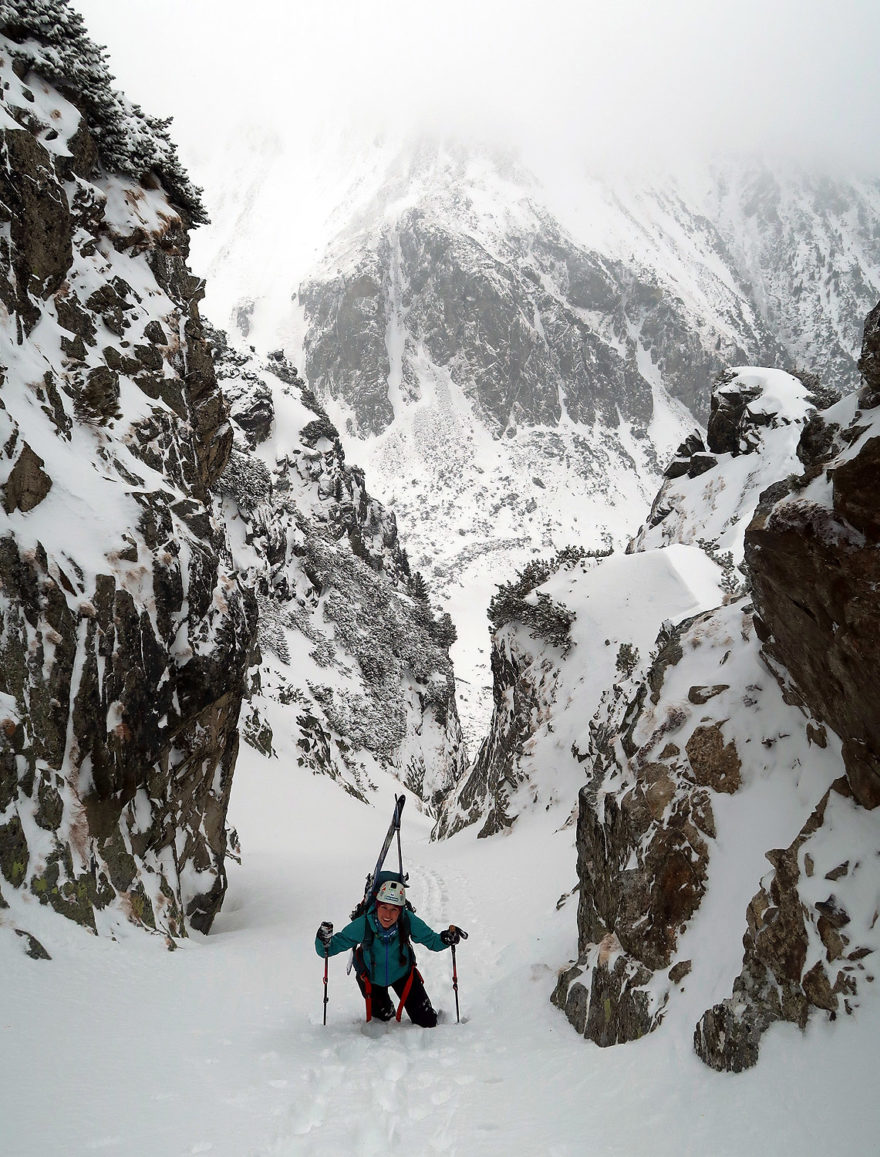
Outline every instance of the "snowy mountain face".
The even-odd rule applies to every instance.
[[[298,751],[298,765],[333,777],[360,799],[367,800],[377,769],[389,770],[430,806],[436,806],[461,772],[465,754],[456,709],[454,678],[447,651],[455,636],[448,615],[433,613],[398,539],[396,520],[367,493],[363,470],[347,466],[337,431],[295,371],[277,350],[266,362],[230,349],[221,333],[211,332],[211,343],[221,387],[229,404],[235,439],[229,463],[217,484],[236,567],[258,599],[261,660],[243,720],[243,737],[268,756],[276,745]]]
[[[852,382],[859,339],[857,323],[880,293],[877,260],[880,193],[874,183],[835,183],[801,174],[718,166],[640,183],[572,175],[562,193],[550,173],[535,177],[507,158],[422,143],[357,157],[348,181],[327,196],[334,210],[316,239],[321,256],[309,270],[298,250],[285,281],[273,232],[273,286],[249,271],[246,250],[262,253],[260,204],[277,205],[278,166],[271,167],[266,192],[254,189],[247,217],[222,218],[206,244],[214,287],[211,299],[252,342],[281,344],[290,350],[377,490],[395,511],[416,564],[455,619],[462,639],[480,637],[475,604],[488,602],[494,584],[533,558],[575,542],[593,548],[623,543],[656,490],[662,468],[686,433],[707,420],[708,385],[727,365],[764,365],[813,371],[829,391]],[[462,641],[455,650],[465,731],[478,742],[488,711],[486,662]]]
[[[189,214],[199,209],[161,129],[111,91],[103,63],[69,8],[55,4],[3,4],[0,49],[3,82],[0,241],[4,254],[0,419],[2,522],[0,548],[0,907],[13,906],[12,921],[27,919],[28,905],[45,905],[98,931],[127,920],[174,935],[209,928],[225,891],[226,813],[238,743],[237,721],[253,644],[256,604],[234,575],[226,534],[210,491],[230,455],[232,434],[203,335],[197,304],[200,284],[186,266]]]

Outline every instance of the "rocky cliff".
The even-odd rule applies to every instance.
[[[864,389],[820,413],[805,407],[804,384],[770,377],[766,371],[728,375],[716,388],[707,448],[692,440],[682,446],[649,522],[634,545],[650,548],[659,538],[697,541],[723,564],[738,561],[744,546],[754,601],[729,589],[730,604],[660,632],[650,664],[606,701],[591,723],[578,821],[579,957],[560,977],[554,998],[580,1032],[603,1045],[629,1040],[657,1027],[676,1005],[695,1021],[695,1051],[712,1067],[737,1071],[756,1063],[761,1035],[776,1020],[805,1024],[811,1015],[855,1012],[873,975],[870,963],[878,943],[876,888],[869,882],[880,839],[868,809],[877,803],[873,734],[876,698],[866,666],[877,630],[865,592],[876,547],[870,532],[873,363],[876,323],[872,312],[863,349]],[[716,944],[708,944],[699,919],[712,921]],[[741,946],[726,930],[730,924],[744,932]]]
[[[880,467],[877,407],[880,403],[880,374],[877,369],[879,305],[868,317],[862,352],[863,387],[859,394],[813,418],[801,438],[797,451],[804,472],[767,491],[746,535],[746,554],[767,655],[784,667],[818,714],[841,736],[848,777],[855,799],[870,809],[880,803],[880,725],[872,680],[880,642],[873,595],[880,573],[880,520],[876,498]]]
[[[253,681],[243,725],[245,738],[269,756],[280,730],[287,749],[297,749],[299,765],[334,777],[351,793],[366,800],[376,770],[389,769],[433,810],[460,776],[466,759],[457,713],[453,672],[448,650],[456,635],[448,615],[433,609],[422,577],[412,571],[399,539],[395,517],[369,494],[363,470],[348,465],[337,431],[311,391],[279,350],[266,359],[230,348],[222,334],[211,331],[211,344],[235,434],[229,464],[217,483],[238,572],[258,597],[261,663]]]
[[[235,576],[227,535],[211,490],[226,467],[234,439],[199,318],[200,283],[187,268],[188,229],[204,215],[198,196],[183,174],[162,122],[151,120],[113,91],[101,52],[86,38],[80,18],[61,1],[0,4],[0,212],[2,368],[0,414],[0,907],[13,907],[4,922],[26,921],[29,906],[42,903],[96,930],[112,928],[120,916],[175,936],[209,928],[225,892],[225,820],[238,742],[238,721],[255,631],[255,600]]]
[[[852,1013],[863,999],[877,948],[878,903],[873,869],[880,846],[875,810],[880,800],[880,749],[877,731],[878,699],[874,677],[880,631],[875,598],[880,552],[880,524],[877,517],[877,460],[880,382],[877,372],[879,304],[867,318],[860,362],[862,390],[810,420],[797,447],[802,470],[767,490],[746,533],[746,555],[757,614],[755,621],[765,659],[793,703],[822,722],[816,738],[824,744],[827,725],[841,740],[841,772],[790,845],[767,852],[772,867],[748,907],[742,970],[733,983],[733,994],[709,1009],[696,1028],[695,1048],[713,1067],[737,1070],[755,1063],[761,1036],[774,1021],[791,1021],[804,1027],[810,1015]]]
[[[60,0],[35,5],[2,4],[3,147],[0,189],[4,350],[0,406],[0,907],[34,953],[42,951],[25,927],[35,904],[47,905],[97,931],[113,930],[121,918],[176,936],[208,930],[225,892],[226,814],[241,733],[268,758],[280,729],[302,768],[334,776],[345,789],[366,801],[378,770],[390,770],[433,810],[458,778],[465,760],[449,651],[456,632],[399,544],[395,516],[369,495],[363,470],[347,464],[338,433],[310,390],[279,351],[266,359],[232,349],[199,315],[203,285],[187,269],[189,228],[205,219],[199,196],[180,167],[165,128],[113,91],[102,53],[87,39],[80,19]]]

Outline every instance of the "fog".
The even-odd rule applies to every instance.
[[[345,131],[370,134],[411,128],[582,157],[597,165],[650,162],[687,154],[747,152],[820,164],[838,171],[880,174],[880,140],[877,133],[876,0],[741,0],[735,5],[695,0],[524,3],[520,0],[441,0],[431,5],[415,0],[253,0],[246,4],[220,0],[74,0],[93,38],[106,46],[120,88],[152,114],[175,116],[173,133],[196,178],[205,159],[243,147],[242,124],[276,131],[283,145],[306,154],[316,139]]]

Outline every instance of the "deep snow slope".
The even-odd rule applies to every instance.
[[[692,1023],[672,1008],[663,1031],[623,1049],[601,1049],[578,1038],[548,1000],[558,961],[575,952],[572,901],[557,912],[555,899],[574,882],[573,831],[556,831],[565,813],[558,807],[530,818],[505,839],[474,842],[466,833],[442,844],[429,843],[426,821],[408,807],[404,813],[404,846],[418,912],[436,928],[455,920],[471,933],[457,954],[463,1024],[456,1025],[448,955],[423,954],[421,963],[429,990],[446,1015],[437,1030],[362,1025],[362,1002],[340,956],[331,961],[327,1028],[322,1026],[322,963],[313,951],[314,930],[323,917],[341,924],[381,839],[394,781],[383,786],[386,809],[366,809],[324,777],[298,776],[246,748],[237,771],[230,816],[242,836],[244,864],[230,867],[230,894],[209,938],[194,937],[170,954],[157,937],[98,940],[57,918],[35,928],[53,960],[30,961],[15,937],[0,937],[4,990],[17,993],[0,1011],[0,1042],[10,1063],[0,1089],[4,1154],[13,1157],[87,1157],[88,1153],[174,1157],[324,1157],[328,1154],[439,1154],[474,1157],[601,1154],[610,1157],[791,1152],[807,1157],[872,1151],[877,1122],[874,1080],[880,1009],[875,998],[856,1019],[777,1028],[768,1035],[758,1068],[734,1078],[702,1066],[691,1050]]]

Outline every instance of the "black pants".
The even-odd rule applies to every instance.
[[[437,1014],[432,1006],[421,978],[417,970],[413,970],[411,987],[404,1008],[412,1022],[421,1027],[435,1027],[437,1023]],[[372,1017],[384,1021],[390,1020],[396,1015],[397,1003],[391,1000],[388,987],[372,983],[371,988],[371,997]],[[409,973],[391,985],[399,998],[403,995],[408,979]],[[358,970],[355,974],[357,982],[363,995],[367,996],[366,986]]]

